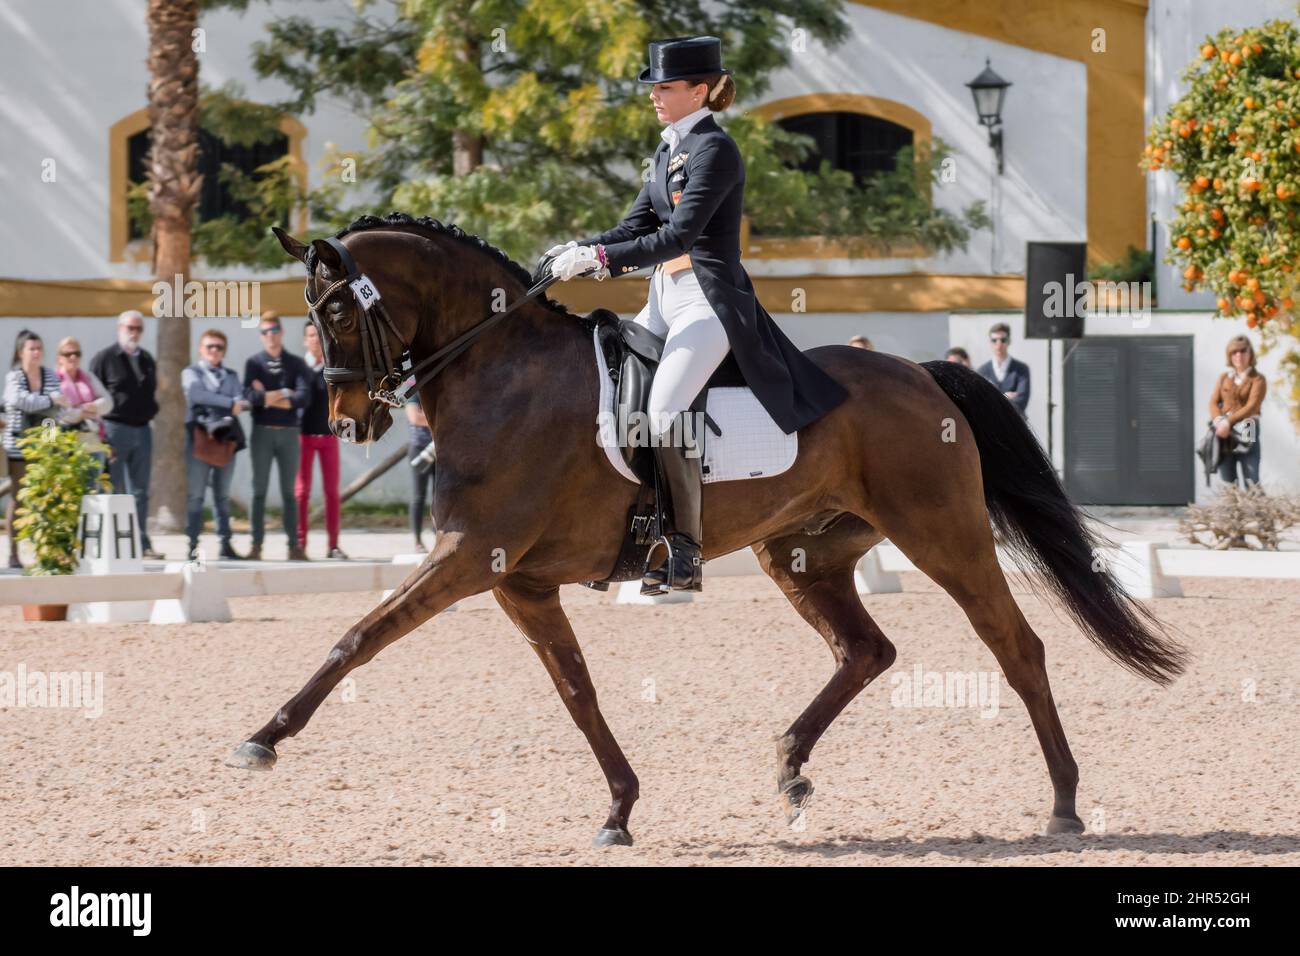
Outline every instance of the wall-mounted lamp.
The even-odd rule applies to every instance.
[[[991,68],[990,61],[986,58],[986,67],[974,80],[966,84],[971,90],[980,123],[989,129],[989,144],[994,151],[997,158],[997,167],[999,175],[1003,173],[1003,136],[1001,121],[1001,114],[1006,91],[1011,84],[1003,79]]]

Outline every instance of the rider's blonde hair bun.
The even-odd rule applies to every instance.
[[[706,99],[706,105],[715,112],[719,112],[728,108],[734,100],[736,93],[736,86],[731,74],[719,74],[714,82],[713,77],[703,81],[710,83],[710,91]]]

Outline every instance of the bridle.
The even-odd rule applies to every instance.
[[[305,260],[308,272],[304,293],[310,319],[316,328],[325,362],[324,379],[330,385],[365,380],[370,399],[391,407],[402,407],[408,395],[423,387],[482,335],[516,309],[543,291],[557,280],[551,274],[537,282],[504,310],[493,313],[447,344],[415,363],[408,344],[404,342],[373,283],[360,269],[352,255],[339,239],[328,236],[325,240],[338,254],[346,275],[334,281],[314,298],[316,251],[310,245]],[[361,366],[334,365],[330,364],[330,346],[339,344],[336,336],[326,337],[326,326],[318,310],[343,287],[350,287],[360,308]],[[388,331],[401,344],[402,350],[395,361],[389,346]]]

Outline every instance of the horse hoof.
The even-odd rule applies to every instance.
[[[592,845],[597,848],[611,846],[633,846],[633,840],[629,831],[623,828],[601,828],[593,838]]]
[[[1077,817],[1052,816],[1049,821],[1046,832],[1048,835],[1065,834],[1081,834],[1086,830],[1082,821]]]
[[[812,782],[803,775],[799,775],[779,787],[780,796],[788,823],[793,823],[806,809],[810,801],[814,788]]]
[[[227,766],[249,770],[270,771],[275,764],[277,757],[274,749],[249,741],[242,744],[225,762]]]

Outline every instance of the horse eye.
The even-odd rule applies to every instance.
[[[326,311],[331,321],[342,331],[349,331],[353,324],[353,318],[351,310],[343,303],[339,302],[332,302],[327,306]]]

